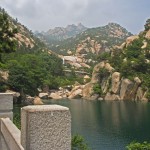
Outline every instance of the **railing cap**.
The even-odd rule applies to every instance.
[[[39,112],[44,111],[42,112],[47,111],[67,111],[70,109],[68,108],[63,106],[57,105],[35,105],[37,106],[31,105],[33,106],[26,106],[20,109],[27,111],[28,112],[37,112],[41,111]]]
[[[13,95],[13,93],[0,93],[0,95]]]

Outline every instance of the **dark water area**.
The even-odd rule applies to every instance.
[[[71,112],[72,118],[72,134],[79,134],[83,136],[88,144],[92,150],[124,150],[127,144],[134,140],[135,141],[143,142],[144,141],[150,141],[150,103],[139,102],[125,101],[96,101],[76,100],[44,100],[44,104],[56,104],[69,107]]]

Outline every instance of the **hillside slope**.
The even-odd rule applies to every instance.
[[[110,54],[100,56],[100,63],[95,66],[93,72],[91,81],[84,86],[83,91],[83,97],[88,99],[101,97],[106,100],[150,100],[150,19],[148,19],[145,25],[145,30],[138,35],[132,36],[127,38],[125,42],[122,45],[115,48],[110,51]]]
[[[97,63],[97,56],[105,52],[110,52],[113,47],[120,44],[128,37],[132,35],[131,33],[126,30],[126,29],[115,23],[109,23],[108,25],[101,27],[94,28],[88,29],[79,34],[74,37],[65,40],[52,42],[53,43],[49,43],[49,48],[53,51],[61,55],[60,57],[64,60],[65,63],[71,65],[74,69],[81,70],[86,70],[86,68],[90,68]]]

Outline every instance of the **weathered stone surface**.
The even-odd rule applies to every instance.
[[[102,62],[98,64],[94,67],[91,80],[92,83],[95,83],[99,82],[99,70],[102,68],[104,68],[105,64],[106,63]]]
[[[86,82],[90,80],[90,76],[86,75],[82,78],[84,78],[84,83],[88,83]]]
[[[67,97],[70,99],[81,98],[82,94],[82,89],[78,88],[78,89],[71,91],[70,95]]]
[[[98,100],[99,96],[99,94],[94,94],[89,98],[86,99],[88,100]]]
[[[136,95],[139,85],[140,87],[141,81],[138,77],[135,77],[134,80],[134,85],[132,89],[130,90],[129,94],[130,100],[135,100]]]
[[[4,112],[8,111],[12,111],[13,107],[13,94],[11,93],[0,93],[0,111],[6,111]]]
[[[136,94],[135,99],[135,100],[139,100],[148,101],[148,99],[144,96],[146,96],[146,92],[148,91],[142,91],[144,90],[140,87],[139,87]]]
[[[9,93],[13,94],[13,102],[16,103],[17,103],[18,99],[20,95],[20,94],[21,93],[10,90],[8,90],[4,93]]]
[[[126,39],[126,46],[130,45],[133,41],[139,38],[139,36],[138,35],[134,35],[129,37]]]
[[[65,56],[63,57],[65,61],[67,61],[75,63],[77,62],[77,58],[73,56]]]
[[[133,82],[128,79],[123,79],[121,83],[120,96],[121,100],[135,100],[136,95],[139,85],[140,87],[141,81],[138,77],[135,77],[134,80],[134,82]]]
[[[85,86],[83,85],[81,85],[77,82],[76,82],[73,88],[69,94],[68,98],[70,99],[81,98],[82,96],[82,91]]]
[[[90,99],[93,93],[93,88],[94,84],[90,82],[88,83],[87,83],[83,89],[82,94],[83,98],[88,99]]]
[[[7,117],[11,119],[12,121],[13,119],[13,112],[12,111],[8,111],[8,113],[6,109],[6,112],[1,112],[0,110],[0,118],[7,118]]]
[[[120,73],[118,72],[114,72],[112,75],[112,85],[111,90],[114,94],[119,93],[120,81]]]
[[[8,150],[20,150],[24,150],[24,149],[21,144],[21,136],[20,138],[21,134],[20,131],[13,123],[9,118],[3,118],[0,120],[1,124],[1,132],[4,138],[4,139],[3,143],[5,140],[5,148],[8,147],[8,149]],[[1,146],[2,150],[7,150],[7,149],[3,149],[3,146],[2,148]],[[4,143],[3,144],[4,146]]]
[[[101,88],[104,94],[105,93],[109,90],[109,83],[110,85],[109,80],[111,80],[111,77],[109,76],[105,76],[102,80],[100,84],[101,86]]]
[[[120,99],[119,95],[113,94],[112,94],[108,92],[105,97],[104,100],[120,100]]]
[[[42,100],[38,97],[35,97],[34,101],[33,99],[33,104],[36,105],[42,105],[43,104]]]
[[[115,69],[108,63],[105,64],[105,69],[109,72],[111,72]]]
[[[13,114],[12,109],[13,111],[13,94],[9,93],[0,93],[0,118],[6,118],[7,117],[11,119],[12,121],[13,119]]]
[[[50,95],[48,97],[52,99],[61,99],[62,97],[58,94],[60,93],[55,92],[57,93],[50,93]]]
[[[5,94],[6,93],[14,94],[13,95],[13,97],[17,97],[17,98],[21,95],[19,94],[21,93],[10,90],[6,90]]]
[[[39,93],[39,97],[44,99],[45,97],[45,99],[48,98],[48,93]]]
[[[148,30],[145,36],[145,38],[150,39],[150,30]]]
[[[104,98],[100,97],[97,99],[100,101],[104,100]]]
[[[71,118],[70,113],[68,108],[57,105],[43,105],[39,106],[31,106],[23,107],[21,111],[21,116],[22,118],[21,123],[22,127],[21,132],[21,137],[22,141],[21,142],[25,150],[71,150]]]
[[[0,77],[2,77],[2,79],[7,81],[9,76],[9,71],[4,71],[0,70]]]
[[[130,100],[130,98],[129,94],[132,89],[134,85],[134,83],[128,79],[123,79],[121,83],[120,95],[120,99],[123,100]]]
[[[140,48],[145,49],[146,48],[148,43],[145,41],[143,41],[143,46]]]

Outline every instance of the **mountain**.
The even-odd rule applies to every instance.
[[[108,25],[100,27],[88,29],[78,34],[74,37],[70,38],[60,41],[52,41],[48,44],[47,44],[51,50],[63,56],[60,56],[65,60],[67,60],[65,62],[70,64],[78,70],[85,70],[82,68],[89,68],[95,64],[96,64],[98,56],[105,52],[110,52],[113,47],[120,44],[128,37],[132,35],[132,34],[118,24],[114,23],[109,23]]]
[[[146,22],[145,26],[145,30],[139,33],[139,35],[136,35],[128,37],[120,46],[117,46],[110,50],[110,53],[103,53],[100,57],[98,62],[96,66],[94,67],[91,79],[91,81],[84,85],[78,86],[78,89],[76,86],[72,91],[72,98],[79,96],[74,94],[77,93],[75,89],[76,89],[81,92],[79,93],[78,93],[81,98],[92,100],[92,99],[107,100],[120,100],[149,101],[150,99],[150,20],[149,18]]]
[[[61,41],[52,41],[48,43],[49,48],[59,53],[60,51],[60,53],[64,52],[65,53],[70,49],[71,51],[75,51],[79,44],[83,45],[82,44],[86,43],[88,48],[92,47],[90,41],[93,40],[97,43],[101,45],[101,47],[103,50],[104,51],[111,48],[112,46],[120,44],[128,37],[132,35],[132,34],[118,24],[114,23],[109,23],[108,25],[100,27],[94,28],[90,28],[78,34],[74,37]]]
[[[35,35],[47,43],[51,42],[52,41],[59,41],[70,38],[71,37],[73,37],[78,34],[86,30],[88,28],[86,27],[80,23],[77,25],[73,25],[75,24],[69,25],[68,26],[64,28],[65,27],[55,27],[54,29],[50,29],[46,32],[40,32],[42,33],[36,32],[35,31]]]

